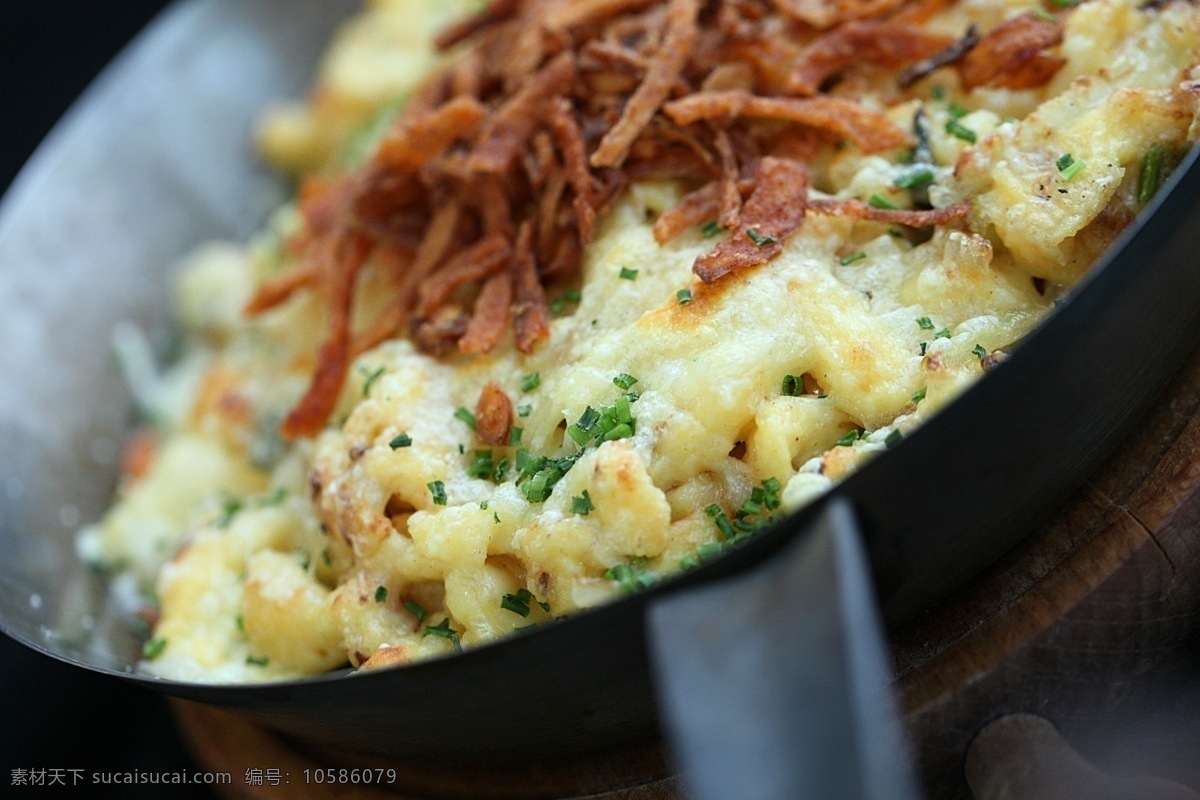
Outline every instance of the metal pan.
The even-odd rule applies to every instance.
[[[272,97],[298,95],[333,24],[355,3],[351,0],[305,4],[302,14],[288,0],[179,0],[94,86],[40,150],[0,206],[0,440],[0,629],[48,655],[178,696],[234,709],[309,743],[366,754],[418,754],[432,762],[478,763],[584,753],[656,736],[657,720],[645,638],[647,609],[669,594],[750,570],[806,531],[823,503],[800,512],[731,555],[654,589],[533,633],[450,658],[395,670],[257,686],[206,686],[152,680],[134,674],[138,644],[103,607],[103,581],[80,567],[72,543],[79,524],[99,517],[116,483],[115,452],[131,418],[130,401],[109,359],[108,344],[115,323],[128,318],[169,340],[167,264],[205,237],[245,237],[281,195],[245,147],[253,113]],[[1195,262],[1200,230],[1200,173],[1193,156],[1063,307],[1006,362],[894,450],[871,462],[834,491],[857,508],[886,620],[903,620],[950,593],[1014,545],[1119,443],[1193,345],[1200,327],[1200,271]]]

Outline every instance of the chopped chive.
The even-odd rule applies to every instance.
[[[447,499],[444,482],[440,480],[436,480],[427,484],[427,488],[431,491],[433,504],[445,506],[447,503]]]
[[[322,562],[327,566],[332,566],[332,559],[329,551],[326,547],[321,553]]]
[[[376,603],[381,603],[385,601],[388,595],[388,590],[386,586],[380,585],[377,588],[374,594],[374,599]]]
[[[386,368],[382,366],[369,374],[363,385],[362,392],[362,397],[367,398],[373,385],[379,377],[383,375],[386,369]]]
[[[841,266],[846,266],[860,260],[866,259],[867,255],[863,250],[846,257],[841,258],[839,262]]]
[[[622,279],[631,281],[636,280],[638,274],[638,270],[634,270],[622,267],[618,276]]]
[[[925,399],[927,392],[927,388],[923,388],[914,392],[911,396],[911,403],[918,404]]]
[[[676,294],[679,305],[685,305],[693,301],[692,293],[687,289],[680,289]]]
[[[516,426],[510,426],[509,445],[511,446],[520,445],[521,443],[524,428]]]
[[[903,433],[898,429],[893,429],[887,436],[884,441],[885,447],[889,449],[893,448],[903,440]]]
[[[658,579],[653,573],[646,571],[643,563],[636,562],[628,564],[617,564],[605,572],[604,578],[618,583],[622,595],[627,595],[654,585]]]
[[[423,630],[422,637],[432,635],[450,640],[455,650],[460,652],[462,650],[458,632],[451,628],[449,618],[445,618],[442,622],[435,626],[426,625]]]
[[[898,188],[905,189],[917,188],[928,185],[934,180],[934,174],[932,170],[927,169],[906,172],[899,176],[893,181],[893,185]]]
[[[245,631],[244,620],[244,615],[239,613],[236,617],[235,620],[236,627],[238,631],[243,632]]]
[[[454,417],[462,421],[466,424],[473,430],[477,430],[477,425],[475,417],[466,407],[459,407],[454,413]]]
[[[589,491],[585,489],[581,496],[573,496],[572,501],[571,512],[583,516],[587,516],[590,511],[596,509],[590,498]]]
[[[951,134],[957,138],[967,142],[973,144],[977,141],[977,135],[975,131],[962,125],[957,118],[951,118],[947,123],[945,128],[946,132]]]
[[[266,667],[269,663],[269,658],[265,656],[260,658],[251,656],[247,656],[245,663],[249,665],[261,667]]]
[[[935,338],[944,338],[949,339],[952,335],[948,328],[943,328],[934,334]]]
[[[533,595],[526,589],[521,588],[518,592],[503,595],[501,602],[501,608],[511,611],[523,617],[527,617],[530,612],[530,601],[534,599]]]
[[[626,373],[623,373],[613,378],[613,383],[620,388],[626,390],[630,389],[633,385],[637,383],[638,379]]]
[[[153,660],[160,656],[166,648],[168,641],[164,638],[153,638],[144,644],[142,651],[143,658],[147,660]]]
[[[1056,161],[1056,167],[1062,176],[1063,180],[1069,182],[1081,171],[1085,168],[1086,164],[1081,160],[1076,160],[1070,153],[1066,153]]]
[[[424,622],[428,615],[428,613],[418,602],[411,600],[406,600],[403,604],[406,610],[414,616],[419,623]]]
[[[470,477],[487,479],[492,476],[495,465],[492,452],[489,450],[476,450],[474,453],[474,458],[471,464],[468,468],[467,472]]]
[[[1161,145],[1155,144],[1147,150],[1142,159],[1138,183],[1138,194],[1137,198],[1139,206],[1144,206],[1148,204],[1160,186],[1163,161],[1163,149]]]
[[[529,416],[532,410],[532,406],[527,404],[517,406],[517,412],[518,416],[524,418]]]
[[[540,372],[534,372],[522,377],[520,385],[521,391],[527,393],[537,389],[540,385]]]
[[[701,232],[706,238],[710,238],[719,234],[722,229],[717,220],[709,220],[701,227]]]
[[[1079,0],[1049,0],[1052,4],[1060,8],[1069,8],[1074,6],[1078,4]]]
[[[390,448],[394,450],[401,448],[406,448],[411,446],[413,441],[409,434],[405,432],[400,434],[391,440],[389,443]]]
[[[894,238],[900,239],[905,238],[905,234],[901,231],[895,228],[891,228],[887,230],[888,235]]]
[[[919,355],[924,356],[926,355],[929,342],[921,342],[920,344]]]
[[[488,510],[489,506],[489,501],[485,500],[486,501],[481,501],[479,506],[481,510]]]
[[[227,528],[236,514],[241,511],[244,506],[243,502],[238,498],[230,497],[225,500],[223,505],[222,514],[215,523],[218,528]]]
[[[606,433],[603,438],[604,441],[611,441],[623,438],[627,438],[633,435],[632,427],[626,423],[622,423]]]
[[[931,96],[934,101],[942,101],[945,97],[945,88],[940,85],[934,85],[931,90]]]
[[[916,322],[921,330],[933,330],[935,326],[932,322],[930,317],[926,316],[923,316],[916,319]]]
[[[777,243],[776,239],[768,235],[765,236],[761,234],[754,228],[748,228],[746,231],[746,235],[753,241],[756,246],[762,247]]]
[[[878,194],[874,194],[869,197],[868,203],[870,206],[881,209],[890,210],[897,210],[898,207],[885,198]]]
[[[549,305],[550,310],[555,314],[561,314],[565,311],[567,304],[578,304],[581,300],[581,292],[576,289],[568,289],[552,301]]]
[[[986,349],[980,344],[976,344],[974,348],[972,349],[972,353],[981,359],[985,357],[987,353]]]
[[[1042,7],[1039,6],[1034,8],[1032,13],[1040,19],[1050,22],[1057,22],[1057,17]]]
[[[959,119],[968,113],[967,109],[956,102],[950,102],[947,107],[947,111],[952,119]]]
[[[788,374],[782,379],[781,393],[785,396],[795,397],[803,395],[804,391],[803,378]]]
[[[862,434],[858,429],[852,429],[835,442],[836,446],[851,446],[853,443],[861,438]]]
[[[501,523],[501,519],[499,517],[497,512],[493,512],[493,523],[495,524],[499,524]]]
[[[718,504],[712,504],[705,509],[706,515],[713,519],[724,539],[728,540],[734,538],[736,534],[723,510]]]
[[[503,483],[507,475],[510,462],[508,458],[501,458],[496,464],[492,477],[493,481],[498,484]]]

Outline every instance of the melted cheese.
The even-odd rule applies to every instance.
[[[399,664],[482,644],[532,624],[592,607],[620,594],[619,572],[667,575],[722,536],[710,511],[715,504],[731,516],[763,481],[778,480],[786,510],[806,503],[949,401],[982,372],[980,357],[1024,337],[1131,216],[1140,157],[1153,145],[1177,147],[1193,141],[1197,105],[1189,73],[1200,46],[1197,15],[1182,2],[1148,13],[1129,0],[1093,0],[1071,13],[1062,53],[1070,62],[1050,86],[1018,93],[984,89],[948,97],[976,109],[960,120],[980,137],[975,147],[947,132],[948,102],[924,101],[937,168],[928,194],[936,206],[967,198],[974,202],[971,231],[939,230],[925,242],[876,224],[812,215],[771,264],[706,286],[693,279],[692,263],[716,242],[696,230],[659,247],[651,221],[682,196],[679,184],[638,184],[607,214],[583,262],[578,301],[552,322],[549,340],[524,357],[507,340],[488,357],[433,359],[404,341],[387,342],[356,360],[331,426],[314,442],[285,447],[273,430],[307,383],[324,322],[319,303],[304,293],[253,321],[234,313],[251,284],[281,268],[278,240],[296,221],[285,209],[262,239],[236,254],[224,249],[192,263],[182,279],[184,322],[205,358],[193,407],[160,433],[160,450],[146,477],[128,482],[115,508],[87,536],[89,550],[156,580],[163,613],[155,635],[168,643],[148,667],[158,675],[191,680],[252,681],[319,673],[343,664]],[[285,166],[301,170],[325,159],[377,108],[408,92],[434,60],[422,43],[444,18],[428,2],[376,2],[335,43],[310,106],[271,118],[265,130],[266,152]],[[563,431],[586,412],[618,402],[618,375],[636,376],[633,435],[587,446],[544,501],[533,503],[513,480],[519,451],[561,459],[580,450]],[[848,148],[821,162],[814,184],[841,198],[897,193],[892,183],[907,167]],[[486,382],[496,380],[522,409],[520,446],[483,448],[454,410],[473,407]],[[970,20],[988,27],[1030,5],[992,1],[954,5],[932,27],[958,31]],[[510,465],[506,476],[473,477],[468,470],[480,449]],[[1055,166],[1065,152],[1086,164],[1070,181]],[[908,121],[920,103],[914,99],[889,109],[895,119]],[[802,397],[780,392],[786,377],[805,377]],[[361,291],[368,319],[371,301],[374,276]],[[540,385],[523,391],[522,378],[535,373]]]

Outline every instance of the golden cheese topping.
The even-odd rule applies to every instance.
[[[775,516],[809,501],[942,407],[1036,325],[1130,220],[1196,136],[1197,91],[1192,72],[1200,50],[1200,16],[1185,2],[1147,8],[1129,0],[1091,0],[1062,14],[1063,39],[1038,55],[1063,61],[1049,79],[1030,88],[964,87],[953,69],[935,68],[901,93],[875,76],[859,77],[864,98],[904,130],[920,118],[927,160],[827,143],[811,161],[814,202],[858,200],[898,208],[971,202],[966,223],[914,230],[867,219],[810,212],[773,261],[705,284],[692,270],[696,260],[735,232],[698,224],[660,245],[653,224],[692,187],[677,181],[635,182],[602,216],[576,277],[551,290],[549,336],[527,355],[508,336],[487,355],[429,356],[405,339],[392,339],[359,355],[350,366],[330,422],[317,438],[285,442],[276,431],[309,382],[328,313],[316,293],[302,291],[257,317],[240,313],[248,296],[295,261],[285,242],[305,222],[293,206],[280,211],[257,242],[201,250],[179,273],[179,309],[192,351],[153,387],[153,445],[141,441],[113,509],[80,539],[86,557],[155,585],[159,612],[144,664],[154,675],[192,681],[263,681],[317,674],[346,665],[370,668],[444,655],[596,606],[712,556]],[[376,0],[336,38],[308,104],[270,113],[262,129],[263,152],[281,168],[302,173],[370,151],[374,115],[401,102],[438,62],[428,40],[467,4]],[[925,28],[956,37],[972,23],[983,34],[1021,15],[1048,13],[1024,0],[971,0],[936,11]],[[503,392],[514,411],[502,443],[484,444],[475,412],[488,385]],[[373,318],[396,279],[386,264],[372,263],[356,292],[357,325]]]

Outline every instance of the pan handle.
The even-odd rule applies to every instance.
[[[808,798],[835,800],[916,800],[920,797],[888,679],[886,648],[859,528],[850,502],[833,496],[807,529],[764,565],[742,575],[655,600],[646,611],[649,648],[667,741],[683,773],[688,796],[697,800]]]

